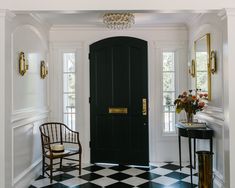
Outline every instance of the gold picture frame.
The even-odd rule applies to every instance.
[[[200,90],[202,93],[207,94],[207,98],[210,102],[211,98],[211,56],[210,33],[207,33],[195,41],[194,42],[195,70],[195,85],[196,89]]]

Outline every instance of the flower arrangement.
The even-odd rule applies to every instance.
[[[206,94],[199,94],[197,91],[199,90],[196,90],[195,95],[192,94],[192,90],[189,90],[189,92],[184,92],[180,95],[178,97],[174,102],[174,104],[176,107],[176,113],[180,113],[183,109],[186,112],[187,116],[188,122],[192,122],[193,114],[195,114],[199,111],[201,111],[203,110],[205,106],[205,102],[203,102],[203,99],[206,99],[208,95]]]

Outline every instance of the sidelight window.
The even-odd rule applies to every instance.
[[[175,53],[173,52],[163,52],[162,55],[162,87],[163,115],[163,131],[166,133],[170,133],[175,132],[175,111],[174,102],[176,93],[175,78],[176,77],[175,72]]]
[[[75,53],[63,53],[63,120],[65,124],[69,126],[72,130],[75,130],[75,86]]]

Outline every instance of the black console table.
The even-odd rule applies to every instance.
[[[179,155],[180,171],[182,167],[181,160],[181,136],[184,137],[188,137],[189,151],[190,167],[191,185],[192,183],[192,156],[191,139],[195,140],[194,141],[194,167],[195,169],[196,161],[196,143],[196,139],[209,139],[210,143],[210,151],[212,154],[213,150],[213,139],[212,139],[214,132],[213,130],[206,126],[205,128],[196,128],[195,126],[192,128],[189,127],[191,126],[184,126],[184,124],[182,123],[177,123],[176,126],[178,129],[178,137],[179,151]]]

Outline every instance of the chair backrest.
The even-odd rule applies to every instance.
[[[55,144],[60,143],[60,144],[67,143],[78,143],[80,146],[79,137],[79,133],[71,130],[65,124],[56,122],[50,122],[42,124],[40,127],[39,127],[41,135],[42,147],[43,152],[47,152],[44,150],[49,150],[51,144]]]

